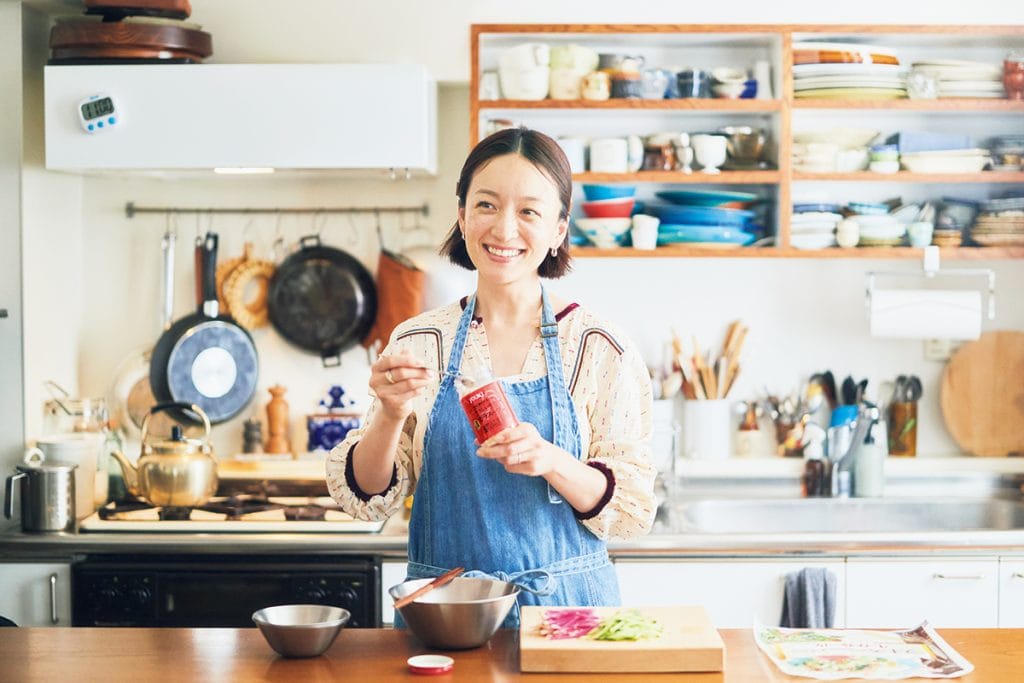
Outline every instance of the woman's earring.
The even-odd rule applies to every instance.
[[[558,249],[557,247],[552,247],[550,250],[550,256],[553,258],[557,257]]]

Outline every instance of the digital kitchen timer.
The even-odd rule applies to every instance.
[[[113,97],[103,94],[96,94],[81,101],[78,106],[79,121],[86,132],[93,133],[117,127],[121,122],[120,112]]]

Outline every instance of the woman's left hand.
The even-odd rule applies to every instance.
[[[525,422],[504,430],[482,444],[477,451],[478,456],[500,462],[508,472],[530,476],[543,476],[553,471],[559,459],[567,456],[567,452],[542,438],[534,426]]]

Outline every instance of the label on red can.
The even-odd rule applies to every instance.
[[[462,397],[461,402],[478,442],[482,443],[507,428],[516,426],[518,421],[500,381],[496,380],[473,390]]]

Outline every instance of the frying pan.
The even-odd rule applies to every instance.
[[[135,440],[140,439],[142,421],[156,402],[153,395],[149,379],[152,345],[142,350],[138,350],[121,362],[116,371],[110,398],[111,415],[116,419],[128,438]],[[161,332],[169,328],[173,321],[173,284],[174,256],[176,235],[169,225],[160,241],[163,254]]]
[[[203,305],[195,312],[177,321],[161,335],[153,351],[150,368],[150,382],[156,399],[161,402],[183,402],[197,404],[214,423],[226,421],[238,413],[248,404],[255,392],[258,375],[258,357],[251,336],[229,317],[219,316],[215,279],[217,234],[208,232],[204,241],[202,267]]]
[[[301,349],[319,354],[325,367],[339,366],[341,353],[359,342],[371,328],[377,314],[377,293],[371,274],[358,260],[341,250],[322,245],[318,236],[307,236],[300,239],[300,249],[286,258],[278,267],[269,285],[268,300],[268,315],[273,327],[288,341]]]

